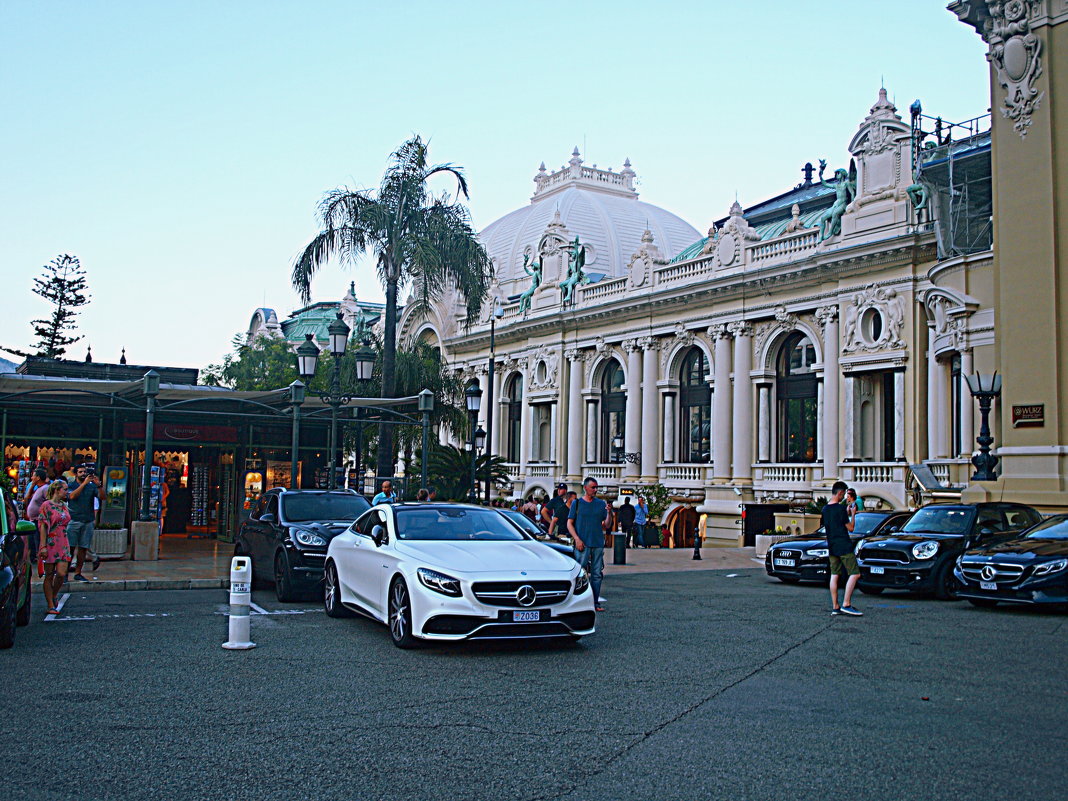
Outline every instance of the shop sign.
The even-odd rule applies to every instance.
[[[1029,404],[1027,405],[1012,405],[1012,424],[1014,428],[1027,427],[1044,427],[1044,404]]]
[[[154,438],[158,441],[221,442],[237,442],[237,428],[229,426],[207,425],[154,424]],[[123,427],[123,434],[126,439],[143,439],[145,435],[145,423],[125,423]]]

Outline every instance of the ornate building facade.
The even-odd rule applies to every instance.
[[[877,505],[900,508],[916,501],[910,465],[925,464],[945,488],[965,483],[976,430],[976,411],[961,376],[994,366],[993,282],[989,227],[977,226],[965,247],[950,220],[989,214],[989,133],[973,122],[960,140],[948,129],[924,133],[918,105],[907,123],[882,91],[848,143],[853,162],[830,178],[806,164],[804,181],[781,195],[744,210],[736,201],[704,238],[677,216],[638,200],[630,161],[618,172],[585,166],[576,148],[569,163],[554,172],[539,168],[530,204],[487,227],[481,236],[496,268],[498,283],[483,320],[465,331],[461,305],[448,294],[425,316],[403,315],[401,337],[433,341],[462,374],[481,383],[484,395],[481,425],[493,414],[491,450],[510,463],[515,494],[545,493],[559,479],[573,484],[592,474],[610,493],[659,481],[669,488],[675,508],[689,507],[704,515],[706,536],[726,541],[745,540],[767,511],[811,501],[841,477]],[[939,184],[939,165],[955,158],[977,168],[971,205],[961,208],[959,186]],[[490,315],[497,306],[495,372],[489,384]]]

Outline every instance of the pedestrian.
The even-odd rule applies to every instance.
[[[41,528],[38,522],[40,507],[47,499],[47,494],[52,482],[46,481],[37,487],[30,497],[28,502],[24,506],[24,510],[26,519],[37,524],[37,531],[31,537],[31,552],[36,555],[40,547],[41,540]],[[43,565],[38,559],[38,576],[43,575]],[[47,473],[42,467],[37,470],[44,472],[47,478]]]
[[[421,502],[425,502],[429,501],[429,490],[425,488],[421,488],[417,491],[416,500]]]
[[[636,504],[633,530],[634,548],[645,548],[645,529],[648,523],[648,508],[645,501],[644,496],[639,495]]]
[[[563,507],[553,514],[548,533],[550,537],[561,535],[567,531],[566,522],[572,505],[577,495],[575,491],[567,490],[563,496]]]
[[[854,514],[860,511],[864,511],[864,506],[863,499],[857,495],[855,489],[851,488],[847,490],[846,497],[846,501],[847,505]]]
[[[541,512],[541,520],[543,527],[551,537],[554,527],[553,518],[564,519],[567,511],[567,507],[563,497],[567,491],[567,485],[564,483],[559,483],[555,486],[554,495],[547,503],[543,505]]]
[[[617,513],[621,530],[625,540],[625,544],[629,546],[633,536],[633,530],[636,513],[635,507],[631,503],[631,496],[626,496],[622,505],[619,509]]]
[[[583,482],[584,494],[573,503],[568,516],[568,529],[575,544],[576,558],[583,567],[588,570],[589,578],[593,593],[596,612],[604,611],[600,598],[600,592],[603,576],[603,560],[605,541],[605,534],[609,525],[609,512],[607,503],[602,499],[596,497],[598,485],[596,479],[588,476]]]
[[[854,529],[854,518],[855,512],[851,513],[844,502],[847,486],[844,482],[838,481],[833,484],[831,498],[822,510],[821,521],[826,533],[829,552],[830,583],[829,587],[832,600],[832,615],[844,614],[854,616],[861,616],[862,612],[853,607],[851,601],[853,592],[859,579],[860,571],[853,551],[854,545],[849,535]],[[844,569],[848,574],[842,606],[839,606],[838,595],[839,573]]]
[[[22,507],[25,515],[25,519],[33,521],[34,517],[29,516],[29,506],[36,492],[43,487],[47,493],[48,480],[47,471],[44,467],[37,467],[34,471],[30,482],[27,487],[22,500]]]
[[[533,522],[537,523],[537,505],[532,495],[521,507],[520,511]]]
[[[399,498],[393,490],[392,480],[384,479],[381,485],[381,491],[375,495],[372,501],[372,506],[383,504],[393,504],[399,502]]]
[[[74,572],[74,580],[82,582],[88,581],[83,574],[84,564],[91,547],[94,531],[95,508],[94,499],[103,500],[103,488],[96,476],[95,468],[83,463],[77,466],[74,481],[68,484],[67,506],[69,511],[70,521],[66,528],[66,536],[72,555],[71,568]],[[94,556],[93,572],[99,567],[99,558]]]
[[[48,609],[47,614],[57,614],[56,600],[59,591],[66,579],[72,556],[67,534],[71,521],[71,515],[68,505],[68,484],[64,481],[56,481],[49,486],[47,497],[39,511],[40,526],[44,540],[36,556],[45,563],[45,573],[43,588]]]

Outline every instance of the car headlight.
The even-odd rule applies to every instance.
[[[574,582],[574,595],[581,595],[589,588],[589,581],[588,576],[585,570],[580,570],[576,576]]]
[[[1049,562],[1040,565],[1035,568],[1033,574],[1035,576],[1043,576],[1062,571],[1068,568],[1068,559],[1061,559]]]
[[[859,553],[866,544],[866,540],[862,538],[855,544],[854,551],[855,554],[859,554]]]
[[[925,560],[933,558],[937,554],[939,547],[939,543],[935,541],[924,541],[913,546],[912,551],[913,557],[920,560]]]
[[[818,549],[811,549],[803,553],[804,558],[812,559],[829,558],[829,549],[825,548],[820,548]]]
[[[453,597],[458,597],[462,595],[460,580],[441,573],[425,568],[418,568],[417,572],[420,582],[428,588],[441,594]]]
[[[308,531],[298,529],[295,532],[295,539],[299,544],[307,546],[323,546],[327,545],[327,541],[321,537]]]

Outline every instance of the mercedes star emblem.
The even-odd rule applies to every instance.
[[[985,581],[993,581],[997,575],[997,569],[992,565],[987,564],[983,567],[980,574],[981,578]]]
[[[535,603],[537,596],[536,591],[529,585],[522,585],[516,592],[516,598],[518,603],[522,606],[529,607]]]

